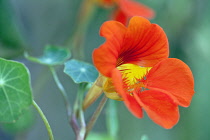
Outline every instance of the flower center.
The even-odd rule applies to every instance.
[[[131,64],[124,64],[117,67],[117,69],[121,72],[122,76],[122,78],[124,85],[125,91],[132,96],[133,95],[133,91],[137,89],[141,89],[144,88],[144,85],[142,81],[146,80],[145,79],[145,77],[148,72],[152,67],[141,67],[137,65]],[[111,78],[107,78],[104,83],[103,88],[104,92],[108,98],[109,98],[116,100],[122,100],[122,99],[117,92],[116,94],[116,92]]]
[[[119,69],[122,74],[122,78],[124,81],[124,82],[127,86],[131,86],[133,85],[135,86],[136,84],[140,84],[140,82],[143,78],[144,80],[144,78],[148,72],[152,67],[141,67],[137,65],[133,64],[122,64],[124,65],[120,65],[120,66],[116,68]]]

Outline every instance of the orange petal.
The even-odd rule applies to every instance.
[[[131,0],[119,0],[119,6],[121,10],[122,8],[122,10],[128,17],[137,16],[143,16],[143,17],[151,19],[152,18],[155,16],[155,12],[150,8],[144,5],[139,3],[140,2],[136,2]]]
[[[179,116],[178,105],[174,103],[172,99],[170,97],[163,93],[158,91],[150,90],[146,90],[148,91],[144,91],[141,93],[140,94],[134,93],[134,96],[138,102],[147,113],[150,118],[156,123],[161,126],[167,129],[169,129],[173,127],[178,122],[179,118]]]
[[[103,44],[98,48],[94,50],[93,55],[93,62],[96,67],[100,73],[104,75],[104,76],[111,77],[111,73],[110,73],[116,66],[116,62],[118,57],[118,53],[122,44],[124,36],[126,29],[126,27],[122,24],[116,21],[106,21],[101,27],[100,31],[100,35],[106,38],[106,42]]]
[[[161,27],[155,24],[151,24],[147,19],[140,17],[135,17],[131,18],[128,27],[124,40],[124,43],[122,48],[120,51],[119,58],[123,59],[123,63],[131,63],[146,67],[150,67],[154,65],[160,61],[168,57],[169,53],[168,41],[166,35]]]
[[[127,24],[128,16],[126,15],[125,14],[121,9],[117,9],[113,14],[112,20],[113,19],[120,22],[125,25]]]
[[[138,118],[142,118],[143,116],[142,109],[138,103],[132,95],[131,97],[128,93],[127,94],[123,88],[123,85],[122,76],[119,70],[118,69],[114,69],[112,72],[112,78],[116,91],[123,97],[125,105],[126,105],[128,109],[132,114]]]
[[[162,61],[153,67],[148,73],[146,82],[144,83],[146,87],[147,88],[162,92],[168,95],[178,104],[184,107],[185,107],[189,106],[193,95],[194,95],[194,82],[192,73],[190,69],[185,63],[178,59],[173,58],[169,58]]]

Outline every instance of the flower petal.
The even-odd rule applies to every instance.
[[[169,129],[173,127],[178,122],[179,118],[179,114],[178,105],[174,103],[172,99],[170,97],[163,93],[158,91],[150,90],[146,90],[148,91],[144,91],[139,94],[138,93],[134,93],[134,96],[135,98],[142,107],[147,113],[150,118],[156,123],[161,126],[167,129]]]
[[[122,11],[129,17],[136,16],[143,16],[143,17],[151,19],[152,18],[155,16],[155,12],[153,10],[146,6],[137,2],[130,0],[119,0],[119,6]]]
[[[192,73],[190,69],[185,63],[178,59],[173,58],[169,58],[162,61],[156,65],[151,69],[146,77],[147,77],[147,79],[144,84],[145,84],[146,88],[152,89],[158,91],[160,91],[168,95],[178,104],[184,107],[185,107],[189,106],[193,95],[194,95],[194,82]]]
[[[122,59],[123,63],[131,63],[139,65],[139,66],[150,67],[154,65],[158,62],[168,57],[169,53],[169,49],[167,37],[162,28],[156,24],[151,24],[147,19],[140,17],[135,17],[131,18],[128,27],[126,34],[124,38],[124,42],[123,46],[120,51],[119,58]]]
[[[98,48],[94,50],[93,55],[93,62],[96,67],[100,73],[104,75],[104,76],[111,77],[111,73],[110,73],[116,66],[116,62],[118,57],[118,53],[122,44],[124,36],[126,29],[126,27],[122,24],[116,21],[106,21],[101,27],[100,31],[100,35],[106,38],[106,42],[103,44]]]
[[[113,83],[117,92],[123,97],[124,101],[125,104],[128,109],[134,116],[138,118],[142,118],[143,116],[142,108],[141,108],[139,104],[135,99],[134,97],[125,92],[124,88],[123,90],[123,85],[122,76],[119,70],[118,69],[114,69],[112,72],[112,77]]]

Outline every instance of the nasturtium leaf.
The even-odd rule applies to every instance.
[[[75,83],[90,82],[94,82],[98,76],[98,73],[94,66],[90,64],[80,61],[74,59],[67,61],[65,64],[64,72],[72,78]]]
[[[70,56],[70,51],[69,53],[68,49],[52,46],[49,45],[45,47],[43,55],[38,57],[33,57],[28,55],[28,53],[25,53],[25,57],[29,60],[34,62],[46,65],[56,65],[63,64]]]
[[[0,122],[15,122],[24,111],[26,109],[32,104],[32,95],[30,83],[30,75],[28,69],[21,63],[0,58]]]
[[[16,133],[23,132],[27,130],[33,125],[35,121],[35,117],[34,114],[31,109],[29,109],[25,111],[19,118],[16,122],[12,123],[5,123],[1,124],[1,128],[5,131],[9,133],[15,134]]]

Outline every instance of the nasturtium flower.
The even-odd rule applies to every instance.
[[[107,97],[116,100],[124,101],[125,104],[130,112],[135,116],[139,118],[143,117],[142,109],[146,110],[145,111],[152,120],[159,125],[167,129],[171,128],[179,121],[179,111],[178,106],[189,107],[194,91],[194,82],[192,73],[189,67],[185,63],[178,59],[174,58],[168,58],[169,50],[168,39],[162,28],[156,24],[152,24],[146,18],[136,16],[131,18],[128,27],[126,27],[118,21],[107,21],[101,26],[100,35],[106,38],[105,43],[93,51],[93,62],[97,69],[103,77],[103,82],[102,87],[104,92]]]
[[[112,17],[113,19],[118,21],[124,24],[126,24],[129,18],[131,18],[133,16],[141,16],[150,19],[154,17],[155,16],[155,12],[150,8],[138,2],[130,0],[98,0],[100,5],[107,7],[116,6],[115,10],[112,15]]]

